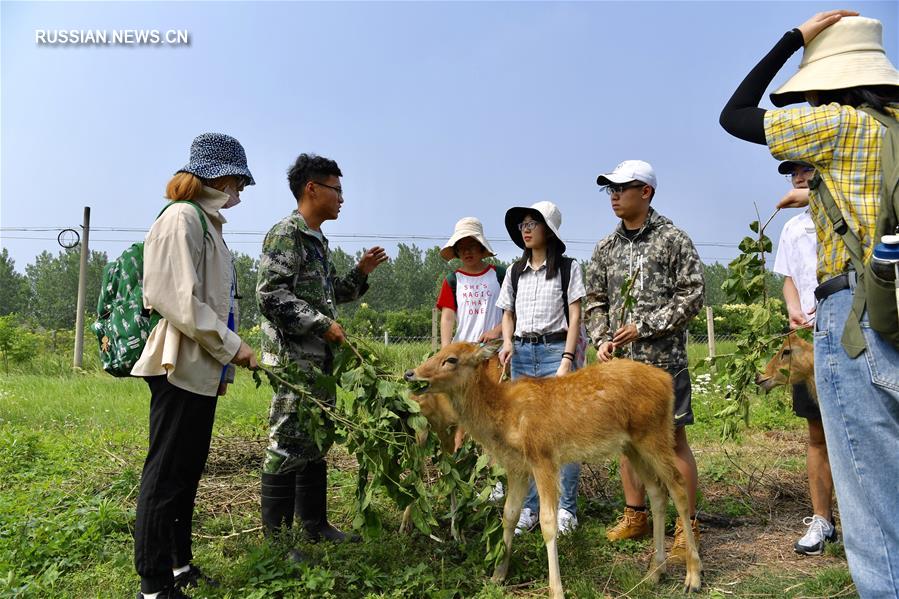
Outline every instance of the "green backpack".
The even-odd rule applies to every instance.
[[[863,261],[864,252],[859,238],[847,225],[829,190],[820,178],[817,173],[809,185],[816,192],[829,219],[848,250],[857,278],[857,284],[850,313],[840,342],[850,357],[857,357],[867,346],[859,323],[867,309],[871,328],[894,347],[899,349],[899,312],[896,305],[894,282],[881,280],[872,270],[870,262]],[[885,128],[881,150],[882,164],[882,181],[881,200],[876,219],[874,243],[879,242],[882,236],[899,233],[899,120],[866,106],[859,108],[881,123]]]
[[[130,246],[114,261],[109,263],[104,269],[97,311],[98,319],[91,327],[97,336],[100,348],[100,357],[103,369],[115,377],[127,377],[139,359],[150,333],[162,317],[158,313],[144,309],[142,291],[144,242],[139,242]],[[195,207],[200,218],[205,238],[208,234],[207,220],[197,203],[187,201],[171,201],[157,214],[157,220],[167,208],[176,203],[187,203]]]

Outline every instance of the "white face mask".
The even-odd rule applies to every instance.
[[[236,190],[232,186],[227,186],[222,192],[226,193],[229,197],[228,201],[221,207],[225,209],[230,208],[235,206],[241,202],[241,200]]]

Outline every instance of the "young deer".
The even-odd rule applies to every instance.
[[[689,521],[688,505],[683,478],[675,466],[673,431],[673,384],[670,375],[654,367],[624,359],[595,364],[565,376],[536,379],[525,378],[508,384],[498,384],[489,376],[486,361],[498,350],[498,345],[478,345],[460,342],[449,345],[417,368],[406,373],[406,380],[426,382],[428,392],[447,394],[463,426],[507,472],[508,484],[503,516],[505,555],[492,577],[500,583],[508,573],[513,535],[527,490],[529,476],[534,476],[540,500],[540,524],[547,550],[551,594],[554,599],[563,598],[556,541],[560,465],[577,461],[596,461],[624,452],[646,485],[652,508],[655,551],[648,577],[656,583],[665,569],[664,528],[667,492],[671,494],[683,523]],[[687,544],[685,591],[699,590],[701,564],[691,527],[684,527]]]
[[[812,398],[817,402],[817,397],[814,368],[814,349],[812,344],[793,333],[785,338],[781,347],[766,365],[764,374],[759,373],[754,381],[767,392],[780,385],[805,383]]]

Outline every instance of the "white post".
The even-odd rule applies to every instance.
[[[713,308],[710,306],[706,306],[707,328],[708,342],[709,358],[715,358],[716,353],[715,337],[713,315]]]
[[[89,251],[90,207],[84,207],[81,241],[79,279],[77,296],[75,342],[73,365],[76,368],[81,368],[83,363],[83,337],[86,285]]]
[[[385,330],[384,333],[384,342],[385,346],[389,345],[389,334],[387,330]]]

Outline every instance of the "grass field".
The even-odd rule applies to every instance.
[[[146,443],[149,393],[141,380],[118,380],[95,371],[77,374],[45,362],[31,369],[40,373],[13,372],[0,378],[0,597],[133,597],[139,583],[132,566],[132,530],[136,494]],[[399,512],[382,497],[379,506],[389,527],[378,539],[347,547],[301,546],[316,560],[313,566],[289,566],[280,559],[281,549],[264,542],[259,527],[258,473],[264,442],[269,393],[243,375],[219,403],[211,452],[199,493],[194,526],[196,563],[222,582],[222,589],[201,589],[195,597],[400,597],[538,597],[546,594],[546,559],[540,534],[527,534],[513,545],[512,571],[505,587],[491,584],[477,543],[456,544],[441,530],[437,540],[418,534],[398,536]],[[802,422],[791,414],[785,393],[775,393],[753,403],[751,428],[735,441],[722,443],[714,413],[724,405],[719,392],[700,384],[693,399],[697,422],[689,431],[700,471],[704,597],[851,597],[856,595],[839,544],[819,558],[803,558],[792,553],[792,544],[804,531],[801,518],[810,514],[804,471],[804,432]],[[563,582],[570,597],[680,597],[683,567],[672,567],[660,586],[652,587],[642,579],[651,552],[649,540],[611,546],[604,538],[605,527],[613,523],[622,504],[616,467],[613,463],[588,465],[582,479],[580,528],[559,543]],[[331,520],[348,527],[354,474],[353,459],[336,447],[331,454]],[[428,349],[425,345],[394,348],[396,367],[413,365]],[[694,346],[690,356],[697,359],[703,348]]]

